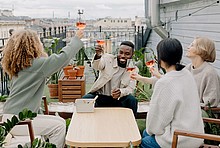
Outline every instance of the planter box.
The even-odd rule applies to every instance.
[[[59,80],[58,83],[58,97],[60,102],[75,102],[76,99],[81,98],[82,98],[83,95],[85,95],[85,76],[81,77],[77,77],[76,79],[67,79],[65,76],[64,78]]]

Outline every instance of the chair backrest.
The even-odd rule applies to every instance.
[[[205,139],[209,140],[218,141],[220,142],[220,137],[219,135],[207,134],[193,132],[189,131],[179,130],[175,130],[174,132],[172,144],[172,148],[176,148],[178,143],[178,136],[184,136],[196,138]],[[219,124],[220,126],[220,119],[208,118],[203,118],[204,123],[205,122]],[[211,148],[212,147],[211,145],[207,146]],[[217,146],[212,146],[215,147]]]
[[[21,121],[15,126],[23,125],[27,125],[28,126],[29,134],[30,139],[31,143],[32,144],[35,138],[34,136],[34,132],[32,122],[32,120],[24,120],[26,121]],[[1,122],[0,125],[3,125],[3,122]]]

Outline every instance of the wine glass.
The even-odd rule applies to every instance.
[[[127,59],[127,62],[126,69],[130,74],[130,76],[135,73],[135,65],[133,59]],[[135,82],[134,79],[131,78],[130,80],[131,84],[133,82]]]
[[[127,63],[126,70],[129,72],[133,73],[135,68],[135,65],[133,59],[127,59]]]
[[[153,67],[155,63],[154,55],[152,51],[148,51],[150,52],[146,52],[144,53],[145,63],[148,68],[149,68]]]
[[[105,42],[105,41],[102,37],[102,35],[100,31],[99,33],[99,37],[96,41],[98,45],[104,46]]]
[[[82,11],[78,10],[78,21],[76,23],[76,27],[79,29],[84,29],[86,27],[86,23],[83,15],[83,9]]]

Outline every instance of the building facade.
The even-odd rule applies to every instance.
[[[184,51],[183,63],[188,64],[190,61],[185,55],[187,48],[194,39],[194,38],[198,36],[202,36],[207,37],[211,39],[215,42],[217,53],[217,58],[213,65],[220,75],[220,17],[220,4],[215,0],[160,0],[160,21],[164,24],[163,28],[167,31],[170,37],[175,38],[181,41],[182,45],[183,45]],[[153,29],[149,39],[147,42],[147,46],[155,50],[157,45],[161,38]]]

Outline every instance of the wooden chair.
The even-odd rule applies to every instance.
[[[210,109],[213,114],[215,114],[215,115],[219,120],[220,118],[220,107],[212,107],[210,108],[206,106],[205,107],[201,107],[203,110],[208,111]]]
[[[44,106],[44,114],[47,115],[56,115],[56,112],[50,111],[49,112],[48,103],[46,97],[47,96],[43,96],[42,98]],[[71,118],[73,113],[65,112],[58,112],[59,116],[65,119]]]
[[[216,135],[199,133],[187,131],[181,130],[175,130],[174,132],[172,144],[172,148],[176,148],[177,146],[178,140],[178,136],[184,136],[196,138],[205,139],[209,140],[218,141],[220,142],[220,135]],[[219,124],[220,126],[220,119],[208,118],[203,118],[203,121],[208,123],[212,123]],[[204,144],[200,147],[203,148],[219,148],[219,146],[217,146]]]
[[[6,137],[5,141],[6,143],[4,145],[5,148],[10,147],[17,147],[18,144],[24,144],[30,142],[32,143],[30,144],[32,144],[35,138],[34,133],[32,122],[32,120],[27,120],[19,122],[16,126],[23,125],[27,125],[28,127],[29,134],[28,138],[27,136],[14,136],[9,133]],[[1,122],[0,125],[3,125],[3,122]]]
[[[42,98],[44,105],[44,113],[45,115],[49,115],[48,103],[47,102],[46,96],[43,96]]]

